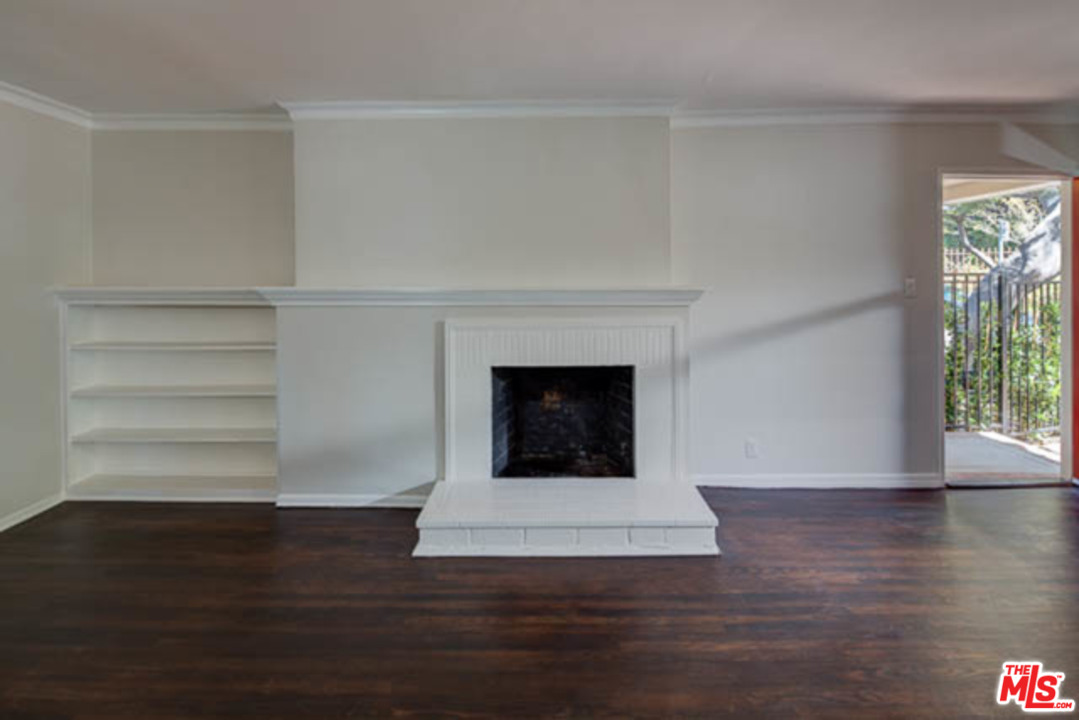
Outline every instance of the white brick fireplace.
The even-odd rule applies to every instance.
[[[715,540],[716,519],[691,483],[686,471],[688,356],[684,346],[684,317],[645,307],[631,317],[545,318],[540,307],[525,317],[450,319],[445,322],[445,478],[437,484],[417,521],[420,537],[415,556],[526,556],[703,555],[719,553]],[[574,368],[632,367],[634,477],[573,477],[492,478],[492,370],[501,367]]]

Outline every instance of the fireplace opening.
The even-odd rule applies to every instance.
[[[492,367],[492,473],[494,477],[634,477],[634,366],[574,366],[570,367]]]

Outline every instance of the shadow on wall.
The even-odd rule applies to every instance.
[[[320,434],[316,444],[306,444],[282,457],[283,494],[316,494],[375,495],[385,497],[426,495],[436,479],[443,476],[445,460],[444,433],[444,322],[436,322],[432,330],[436,357],[430,377],[434,399],[434,416],[417,413],[411,421],[392,424],[380,423],[369,425],[363,434],[344,436],[332,431]],[[880,311],[900,307],[904,301],[901,292],[888,292],[861,298],[720,335],[706,336],[696,340],[693,351],[695,361],[730,355],[787,338],[817,332],[822,328]],[[417,449],[422,449],[423,457],[417,457]],[[363,412],[378,412],[376,407]]]
[[[409,499],[430,494],[434,482],[444,475],[445,458],[444,423],[444,321],[434,321],[429,335],[434,359],[422,382],[415,373],[426,363],[410,363],[402,376],[392,374],[395,368],[381,366],[376,362],[360,384],[346,381],[344,374],[358,372],[351,364],[329,363],[319,369],[317,383],[321,389],[326,384],[338,388],[334,397],[325,397],[318,405],[299,389],[286,390],[302,408],[296,414],[319,430],[289,433],[289,419],[285,417],[281,433],[279,483],[281,494],[335,495]],[[347,423],[322,423],[327,416],[348,418]],[[416,352],[428,352],[421,344],[408,350],[414,361]],[[387,404],[398,403],[394,412],[387,412]]]
[[[695,472],[706,478],[744,478],[756,474],[778,476],[827,475],[856,476],[918,472],[916,461],[902,449],[907,446],[906,387],[899,387],[902,371],[889,364],[911,352],[898,325],[905,322],[907,300],[898,289],[806,309],[799,313],[768,318],[722,333],[712,332],[695,337],[691,349],[691,382],[697,407],[693,417]],[[701,457],[711,459],[712,465],[701,465]],[[702,402],[702,392],[711,396]]]
[[[396,467],[395,462],[398,458],[411,459],[414,449],[428,443],[430,428],[425,424],[381,428],[377,434],[369,433],[352,438],[335,438],[312,447],[305,447],[303,453],[294,453],[282,458],[281,477],[287,479],[288,485],[283,486],[279,477],[279,490],[284,494],[328,494],[378,496],[388,499],[400,496],[426,496],[430,492],[437,477],[438,468],[431,468],[430,479],[405,487],[387,487],[387,482],[417,480],[415,469]]]
[[[750,348],[799,333],[811,331],[821,326],[845,320],[869,312],[902,304],[904,298],[900,292],[892,292],[866,298],[765,324],[710,339],[696,342],[693,349],[694,355],[717,353],[729,353]]]
[[[1000,154],[998,131],[994,125],[899,123],[788,128],[708,129],[675,133],[674,236],[683,249],[680,281],[712,289],[693,309],[693,471],[704,475],[801,474],[924,474],[941,472],[939,307],[938,173],[942,169],[975,168],[1005,172],[1017,164]],[[761,440],[771,450],[759,458],[743,457],[742,438]],[[903,297],[904,279],[916,280],[916,297]]]

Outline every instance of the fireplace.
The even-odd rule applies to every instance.
[[[417,520],[420,536],[415,556],[561,556],[716,555],[715,517],[692,483],[685,466],[688,359],[684,343],[682,310],[653,306],[637,315],[596,312],[598,316],[530,317],[518,308],[511,317],[446,319],[444,336],[445,470]]]
[[[634,477],[634,367],[630,365],[615,366],[491,367],[492,399],[492,476],[508,478],[545,477]]]

